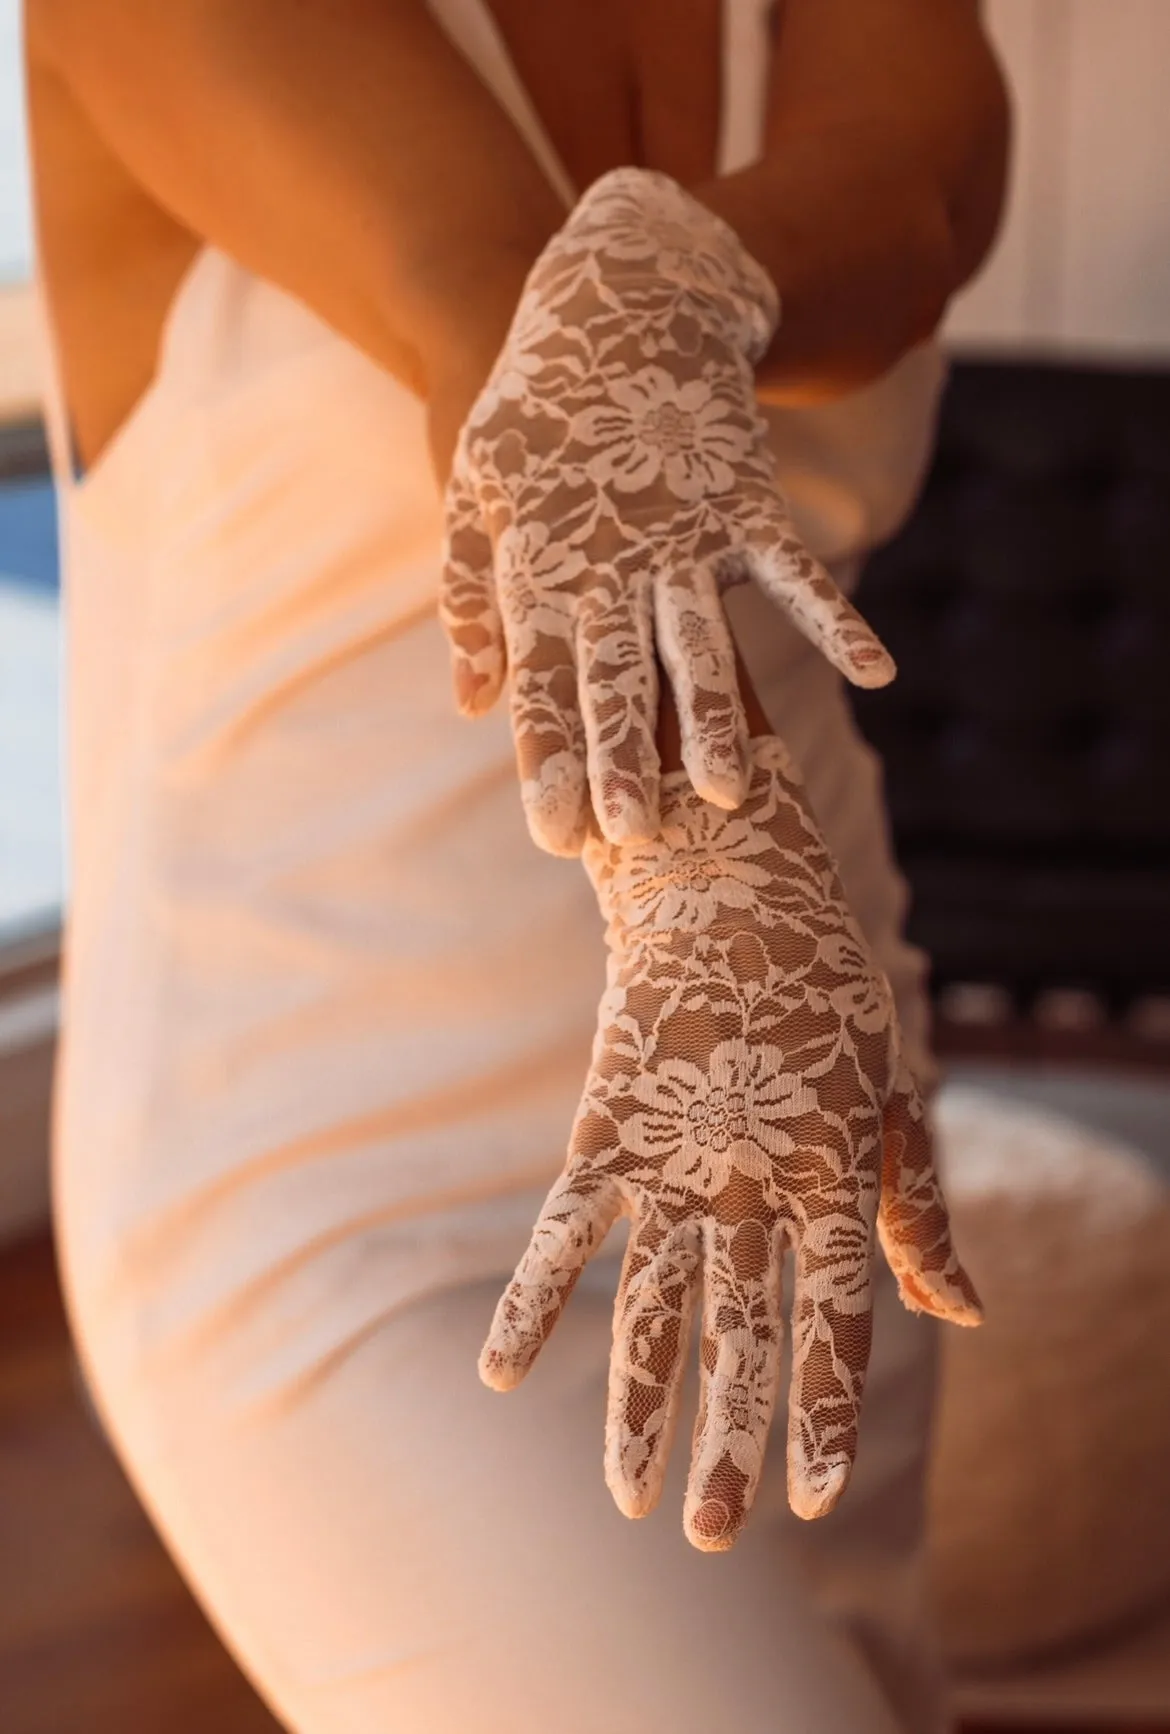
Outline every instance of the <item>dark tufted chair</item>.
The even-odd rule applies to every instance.
[[[957,366],[944,404],[939,449],[920,507],[900,537],[873,556],[860,603],[899,661],[900,679],[886,692],[856,695],[860,724],[886,760],[888,795],[901,858],[915,895],[910,933],[934,958],[936,987],[957,981],[1003,983],[1023,1006],[1042,987],[1088,987],[1119,1011],[1136,995],[1170,990],[1170,376],[1035,365]]]

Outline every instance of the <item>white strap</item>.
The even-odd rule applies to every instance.
[[[526,141],[551,184],[568,209],[575,205],[578,194],[521,80],[486,0],[427,0],[433,16],[500,103]]]
[[[758,160],[763,150],[771,49],[770,22],[773,0],[723,0],[722,85],[721,127],[717,155],[717,172],[721,175],[733,174]]]
[[[59,353],[53,328],[48,298],[43,278],[37,270],[35,278],[35,288],[37,340],[40,348],[41,404],[54,481],[61,492],[71,489],[76,478],[75,455],[71,428],[60,370]]]

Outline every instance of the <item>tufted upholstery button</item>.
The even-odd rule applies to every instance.
[[[1078,632],[1087,636],[1092,645],[1124,607],[1124,601],[1116,586],[1102,575],[1075,585],[1070,585],[1066,594],[1061,599],[1061,611]]]
[[[1054,718],[1051,740],[1052,749],[1058,756],[1084,759],[1097,752],[1109,733],[1109,718],[1100,711],[1086,707]]]
[[[1114,726],[1102,734],[1088,754],[1090,772],[1097,783],[1121,790],[1140,786],[1145,758],[1145,743],[1142,735],[1135,730]]]
[[[954,716],[938,731],[935,738],[935,755],[941,768],[948,771],[961,770],[969,771],[977,767],[986,752],[986,739],[976,720],[970,717]]]
[[[1122,601],[1101,625],[1099,639],[1099,651],[1102,663],[1108,666],[1119,666],[1134,660],[1147,659],[1158,648],[1158,624],[1148,611]]]
[[[1136,595],[1147,595],[1165,608],[1170,606],[1170,477],[1162,478],[1142,474],[1120,480],[1103,507],[1106,535],[1113,554],[1113,569],[1118,579]]]

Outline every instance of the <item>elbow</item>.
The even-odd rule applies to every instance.
[[[970,127],[970,143],[963,169],[948,198],[948,215],[953,237],[955,268],[952,292],[970,280],[985,262],[997,238],[1005,212],[1011,164],[1014,122],[1011,100],[1004,72],[990,45],[984,40],[984,51],[975,90]]]
[[[782,319],[775,342],[756,372],[758,392],[764,402],[791,406],[830,401],[873,384],[937,332],[957,283],[956,242],[945,199],[934,186],[921,182],[912,197],[887,210],[883,223],[875,224],[865,246],[825,262],[825,268],[802,278],[793,275],[781,288]]]

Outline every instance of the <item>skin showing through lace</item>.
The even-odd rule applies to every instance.
[[[496,1312],[479,1367],[487,1384],[505,1391],[523,1379],[564,1307],[581,1270],[621,1214],[632,1227],[616,1302],[605,1449],[606,1479],[621,1510],[641,1517],[658,1501],[675,1424],[694,1317],[699,1319],[700,1398],[684,1514],[685,1532],[698,1548],[721,1551],[734,1543],[752,1506],[777,1395],[782,1334],[781,1269],[786,1248],[796,1257],[787,1448],[790,1504],[803,1518],[823,1515],[843,1493],[853,1462],[871,1331],[870,1283],[876,1230],[906,1306],[961,1324],[979,1323],[979,1301],[954,1252],[920,1097],[902,1058],[891,992],[845,903],[838,876],[783,743],[769,736],[751,743],[746,801],[732,814],[701,799],[683,773],[662,783],[662,834],[655,841],[612,843],[594,831],[583,854],[607,922],[608,970],[591,1064],[562,1175],[549,1194],[527,1251]]]
[[[578,855],[594,818],[609,842],[650,839],[659,832],[658,663],[665,669],[678,709],[684,767],[695,789],[714,805],[731,810],[744,798],[749,774],[748,736],[721,594],[728,585],[753,579],[851,681],[877,687],[893,677],[889,654],[798,537],[778,485],[752,369],[776,330],[779,310],[773,283],[724,222],[663,174],[623,167],[595,182],[530,272],[504,347],[459,439],[445,505],[446,540],[439,612],[451,644],[457,703],[469,715],[492,707],[507,675],[523,802],[533,838],[553,854]]]

